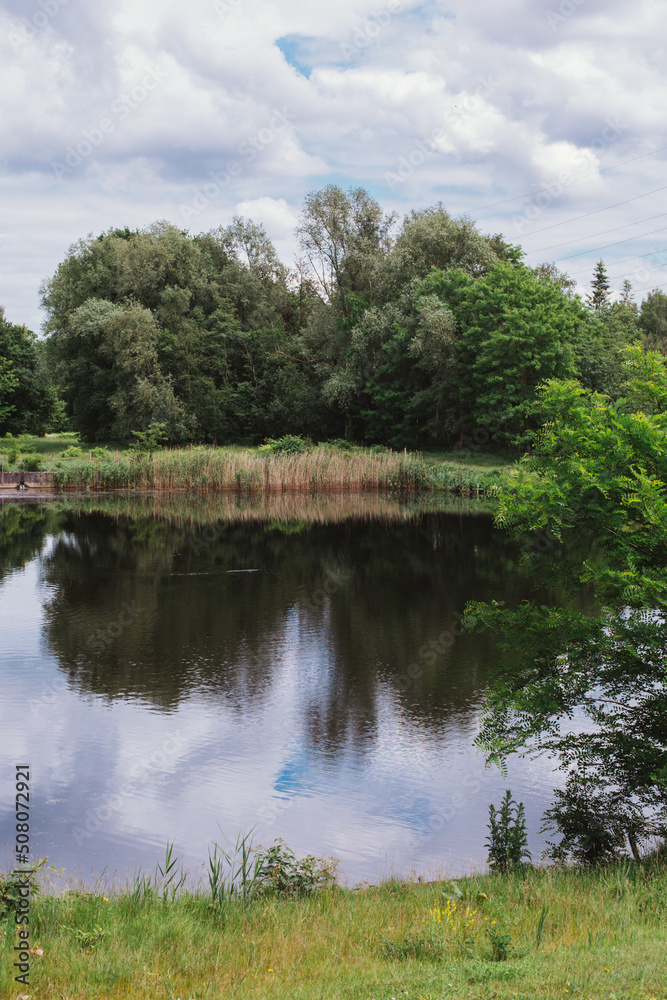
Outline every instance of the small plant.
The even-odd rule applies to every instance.
[[[512,946],[511,933],[507,930],[500,927],[489,927],[487,930],[487,935],[490,944],[492,960],[497,962],[506,961],[510,956],[512,952]]]
[[[543,935],[549,908],[546,904],[544,904],[539,918],[536,933],[535,945],[536,949],[540,946]]]
[[[109,932],[103,929],[99,925],[95,925],[91,931],[85,931],[81,929],[77,929],[73,930],[73,939],[84,948],[92,948],[101,941],[103,937],[108,936]]]
[[[397,941],[386,939],[382,941],[381,950],[383,957],[391,959],[405,960],[409,958],[440,960],[444,957],[446,949],[445,942],[442,936],[433,926],[418,934],[414,933],[406,936],[403,940]]]
[[[69,446],[64,450],[62,451],[60,457],[66,459],[83,458],[83,452],[81,448],[77,446]]]
[[[172,900],[184,884],[186,880],[186,876],[181,866],[180,870],[176,867],[178,863],[178,858],[173,857],[173,849],[174,845],[167,840],[164,866],[157,862],[154,884],[155,889],[161,889],[163,902],[167,902],[171,893]]]
[[[517,803],[513,801],[510,790],[508,788],[498,811],[493,804],[489,804],[489,836],[486,842],[489,853],[489,865],[493,871],[506,872],[519,867],[523,864],[524,858],[531,861],[531,855],[527,848],[528,844],[523,803]]]

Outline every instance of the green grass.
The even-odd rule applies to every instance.
[[[334,887],[301,899],[284,899],[268,896],[247,902],[237,898],[213,905],[209,894],[183,893],[163,903],[158,892],[134,889],[73,891],[33,899],[31,915],[31,946],[44,952],[33,956],[29,990],[12,983],[13,924],[0,925],[0,946],[4,952],[0,982],[2,997],[126,1000],[138,997],[193,998],[308,998],[370,1000],[486,998],[620,1000],[656,1000],[667,997],[667,871],[664,863],[614,865],[600,870],[542,868],[506,875],[476,875],[451,883],[392,882],[352,891]]]

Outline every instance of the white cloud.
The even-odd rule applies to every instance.
[[[586,214],[658,187],[664,171],[664,151],[611,171],[606,168],[666,144],[661,108],[666,76],[660,43],[664,15],[658,0],[640,0],[631,7],[616,0],[563,0],[453,1],[351,0],[323,7],[301,0],[285,6],[263,0],[149,0],[111,0],[100,8],[54,0],[44,8],[6,0],[0,19],[0,122],[3,136],[0,185],[8,200],[0,221],[0,296],[12,321],[39,325],[35,291],[77,237],[113,225],[140,225],[162,216],[182,224],[181,207],[233,161],[243,167],[188,223],[193,231],[228,223],[240,204],[250,207],[288,253],[292,240],[280,232],[281,218],[296,217],[304,193],[329,182],[364,185],[400,211],[442,200],[451,211],[479,218],[481,228],[524,239],[526,247],[541,247],[539,230],[552,225],[553,243],[590,234],[591,262],[596,258],[596,232],[667,209],[664,193],[592,216]],[[535,197],[516,197],[553,183],[569,169],[574,179],[519,228]],[[399,186],[389,189],[385,176],[430,141],[435,147]],[[73,165],[58,181],[52,161],[62,162],[69,146]],[[644,277],[642,288],[667,280],[667,268]],[[277,109],[286,116],[286,126],[267,139]],[[630,256],[628,244],[610,252],[608,263]],[[157,71],[159,80],[148,89],[147,73]],[[104,120],[108,123],[100,142],[94,142]]]

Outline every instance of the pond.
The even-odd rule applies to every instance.
[[[466,601],[502,599],[513,605],[533,595],[532,582],[520,569],[518,549],[474,503],[353,496],[251,498],[178,496],[57,497],[47,502],[2,502],[0,513],[0,646],[2,795],[0,845],[9,860],[14,834],[11,788],[15,763],[30,763],[32,853],[84,880],[154,866],[171,840],[194,879],[203,874],[210,844],[231,844],[249,830],[264,847],[281,837],[296,853],[337,857],[348,884],[415,872],[431,878],[441,871],[456,874],[484,864],[489,802],[498,804],[507,787],[525,803],[532,854],[537,861],[546,838],[537,831],[558,779],[548,761],[512,760],[506,780],[475,748],[481,706],[496,655],[492,637],[466,635],[459,623]]]

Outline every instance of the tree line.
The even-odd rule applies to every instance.
[[[442,205],[411,211],[400,224],[361,188],[344,191],[332,185],[306,196],[297,228],[299,258],[291,270],[281,262],[263,227],[243,218],[204,234],[193,235],[161,221],[142,230],[114,229],[78,241],[42,288],[46,340],[0,318],[0,433],[39,433],[67,422],[86,441],[126,441],[155,422],[164,424],[170,440],[255,444],[270,436],[297,434],[413,448],[450,446],[472,437],[482,428],[493,446],[523,450],[536,431],[535,388],[547,378],[575,378],[585,387],[617,399],[624,389],[624,349],[633,342],[667,351],[667,295],[655,289],[638,308],[628,285],[620,302],[612,303],[603,263],[598,264],[587,302],[574,295],[574,283],[551,264],[531,269],[522,260],[522,251],[497,235],[484,235],[468,217],[453,218]]]

